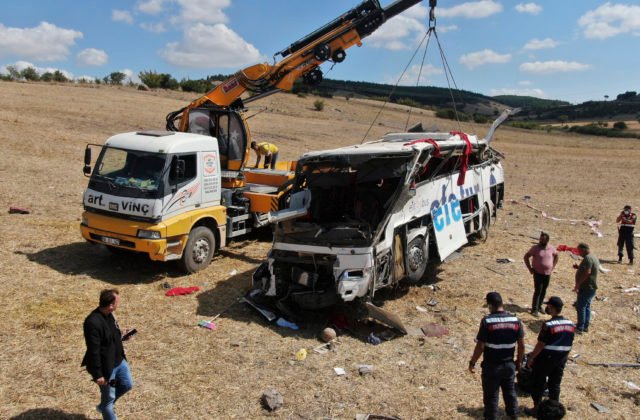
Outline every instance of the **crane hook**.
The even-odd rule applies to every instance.
[[[437,0],[430,0],[429,3],[430,8],[429,17],[429,27],[431,28],[435,28],[436,21],[435,14],[435,8],[437,5]]]

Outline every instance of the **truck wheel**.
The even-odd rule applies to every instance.
[[[325,43],[317,45],[314,49],[314,58],[319,61],[325,61],[329,59],[332,55],[332,53],[331,49],[329,45]]]
[[[428,263],[428,244],[422,236],[418,236],[411,241],[407,246],[406,265],[406,273],[407,275],[406,280],[410,283],[416,283],[421,280],[426,270]]]
[[[216,245],[215,238],[211,230],[206,227],[201,226],[195,228],[190,232],[189,237],[180,262],[181,268],[188,273],[194,273],[207,267],[210,263],[214,253]]]
[[[341,49],[338,49],[334,51],[332,55],[332,60],[336,63],[340,63],[344,61],[346,57],[346,53],[345,51]]]
[[[322,82],[323,78],[323,74],[321,70],[318,68],[316,68],[311,71],[307,73],[303,76],[303,80],[305,84],[311,87],[314,87],[318,85]]]

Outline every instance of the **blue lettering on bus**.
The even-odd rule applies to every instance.
[[[448,226],[454,223],[460,222],[462,219],[462,215],[460,203],[455,196],[450,197],[450,201],[438,207],[433,213],[433,221],[434,227],[438,233],[443,230]]]

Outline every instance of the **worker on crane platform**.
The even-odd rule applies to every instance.
[[[271,169],[275,169],[277,161],[279,151],[278,147],[273,144],[266,142],[257,143],[253,140],[251,143],[251,148],[256,152],[257,156],[255,168],[258,168],[260,161],[263,155],[265,158],[264,165],[264,169],[270,168]]]

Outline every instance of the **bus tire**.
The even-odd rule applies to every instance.
[[[407,246],[406,259],[406,276],[405,280],[410,283],[414,284],[420,281],[424,275],[428,264],[428,243],[423,236],[418,236],[409,242]]]
[[[485,205],[482,210],[480,217],[481,218],[482,226],[477,233],[477,240],[483,243],[487,241],[489,234],[489,229],[491,221],[491,216],[490,211],[487,205]]]
[[[207,267],[211,262],[216,246],[216,241],[213,233],[208,227],[200,226],[193,229],[190,233],[180,263],[181,268],[188,273],[194,273]]]

